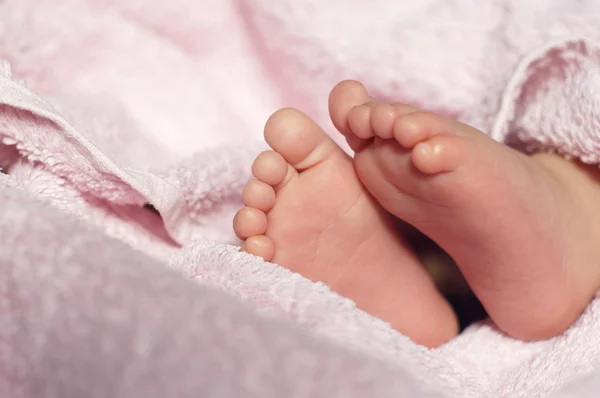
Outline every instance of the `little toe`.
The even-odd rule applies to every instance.
[[[253,236],[262,235],[267,231],[267,218],[264,212],[249,206],[245,206],[238,211],[234,217],[233,226],[234,231],[240,239],[246,239]]]
[[[252,166],[252,174],[259,180],[269,185],[274,186],[281,184],[284,180],[288,171],[288,164],[280,154],[274,151],[265,151],[257,156]]]
[[[244,205],[255,208],[261,211],[266,212],[273,208],[276,202],[276,195],[273,187],[266,183],[257,179],[253,179],[248,182],[244,188],[242,194],[242,200]]]
[[[336,145],[315,122],[303,113],[293,108],[285,108],[274,113],[269,119],[265,127],[265,139],[274,151],[280,154],[286,162],[293,166],[296,170],[301,171],[312,167],[333,156],[345,155],[341,148]]]
[[[242,250],[248,253],[261,257],[266,261],[272,261],[274,257],[275,251],[275,247],[273,241],[268,237],[264,235],[258,235],[248,238],[242,245]]]

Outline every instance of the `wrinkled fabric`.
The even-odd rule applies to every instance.
[[[190,0],[117,2],[112,0],[6,0],[0,4],[0,93],[0,164],[7,189],[16,189],[133,248],[140,257],[134,263],[157,262],[203,285],[241,299],[263,315],[286,319],[305,331],[350,350],[366,361],[382,360],[406,371],[414,380],[448,396],[475,397],[485,396],[518,397],[544,396],[596,371],[600,365],[598,349],[599,301],[594,301],[574,326],[562,335],[543,342],[527,343],[507,338],[488,322],[477,323],[447,345],[431,351],[419,346],[323,286],[237,250],[230,219],[241,203],[241,189],[250,176],[251,161],[264,147],[261,130],[267,116],[279,106],[296,106],[312,116],[340,143],[327,116],[327,93],[341,79],[361,79],[376,98],[405,102],[458,118],[523,151],[552,151],[590,163],[598,163],[600,4],[594,1],[487,1],[346,1]],[[0,249],[8,264],[18,265],[15,243],[38,248],[40,242],[23,230],[7,228]],[[71,242],[57,234],[52,238],[68,252]],[[29,289],[27,278],[15,282],[18,288]],[[106,252],[113,250],[113,241],[101,240]],[[50,256],[39,256],[42,263],[56,261]],[[100,270],[90,262],[90,277]],[[234,369],[222,378],[237,377]]]
[[[329,342],[316,339],[290,323],[258,316],[248,307],[221,292],[186,281],[159,262],[45,204],[33,199],[20,189],[7,187],[0,176],[0,198],[4,211],[0,212],[0,233],[11,250],[0,250],[0,397],[21,398],[246,397],[277,398],[285,396],[316,397],[412,396],[422,394],[432,398],[438,396],[412,378],[409,373],[392,364],[359,355]]]

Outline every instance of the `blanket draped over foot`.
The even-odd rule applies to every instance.
[[[600,158],[600,2],[558,0],[428,1],[206,0],[136,1],[98,0],[6,0],[0,2],[0,232],[0,263],[3,268],[0,321],[0,395],[8,397],[150,396],[259,396],[263,397],[296,396],[388,396],[533,397],[552,393],[581,396],[600,380],[600,301],[595,300],[570,330],[548,341],[526,343],[507,338],[488,321],[477,324],[443,347],[427,351],[321,285],[239,251],[230,225],[254,157],[263,147],[261,129],[270,112],[281,106],[297,106],[331,130],[326,111],[328,90],[343,78],[362,80],[380,99],[406,102],[462,120],[523,151],[549,150],[593,164]],[[226,295],[245,301],[247,308]]]

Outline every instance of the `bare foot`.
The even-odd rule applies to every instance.
[[[594,176],[581,167],[558,156],[546,154],[528,157],[494,141],[481,132],[466,125],[403,105],[372,102],[364,88],[359,82],[345,81],[335,87],[330,97],[330,109],[333,122],[356,151],[355,166],[362,182],[383,207],[430,237],[453,257],[473,290],[497,325],[508,334],[521,339],[543,339],[561,333],[575,321],[600,286],[600,247],[597,242],[600,237],[600,185]]]
[[[235,216],[234,229],[240,238],[245,239],[243,250],[285,267],[314,281],[321,281],[342,295],[354,301],[359,308],[390,323],[393,327],[424,346],[436,346],[449,340],[457,334],[457,323],[454,313],[443,297],[439,294],[426,270],[393,227],[390,217],[373,199],[359,181],[350,158],[308,117],[295,109],[283,109],[273,114],[265,126],[265,139],[273,150],[262,153],[257,157],[252,170],[256,178],[248,183],[243,193],[244,207]]]

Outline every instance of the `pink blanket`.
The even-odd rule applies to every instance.
[[[75,215],[202,283],[217,287],[254,304],[264,314],[291,319],[300,326],[371,356],[380,357],[405,367],[416,378],[449,396],[542,397],[600,368],[600,301],[593,302],[578,322],[564,334],[548,341],[525,343],[507,338],[486,321],[473,326],[453,341],[436,350],[425,350],[331,291],[282,268],[239,252],[231,228],[231,216],[240,204],[240,194],[254,156],[263,148],[261,127],[271,111],[283,105],[298,106],[331,130],[326,111],[328,90],[342,78],[361,79],[378,97],[408,102],[457,117],[523,150],[550,149],[594,163],[600,153],[600,46],[600,5],[597,1],[437,0],[420,1],[214,0],[127,1],[107,0],[6,0],[0,3],[0,72],[0,166],[9,175],[8,182]],[[163,217],[142,206],[150,202]]]

